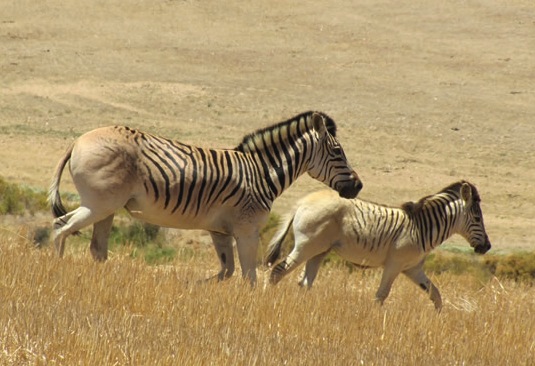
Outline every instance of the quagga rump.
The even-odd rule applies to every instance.
[[[106,260],[109,236],[115,211],[123,207],[134,217],[159,226],[186,229],[203,229],[210,232],[221,266],[218,276],[220,280],[230,277],[234,271],[233,237],[235,239],[243,276],[249,278],[253,284],[256,280],[256,257],[260,229],[265,223],[274,200],[304,172],[337,191],[341,197],[354,198],[363,186],[357,174],[350,166],[336,136],[336,123],[322,112],[306,112],[288,120],[257,131],[244,137],[242,142],[234,149],[215,149],[192,146],[123,126],[99,128],[82,135],[68,149],[56,168],[49,194],[49,198],[54,216],[56,250],[62,257],[66,238],[82,228],[94,224],[90,250],[95,260]],[[60,199],[59,186],[62,173],[68,162],[75,187],[80,195],[80,207],[67,213]]]
[[[306,196],[298,203],[295,213],[282,226],[269,244],[266,263],[273,265],[280,255],[282,243],[292,224],[295,241],[294,248],[287,257],[272,269],[270,282],[275,284],[305,261],[306,263],[299,285],[311,287],[324,257],[332,250],[339,254],[343,259],[362,267],[383,267],[383,272],[379,288],[376,294],[376,300],[382,304],[389,294],[393,281],[401,272],[428,293],[436,308],[440,310],[442,303],[439,291],[423,271],[424,260],[432,250],[454,234],[461,234],[474,249],[476,253],[484,254],[492,247],[485,230],[478,191],[474,185],[463,180],[452,184],[436,194],[422,198],[417,203],[409,202],[398,208],[385,206],[356,199],[347,200],[341,199],[327,191],[319,191]]]

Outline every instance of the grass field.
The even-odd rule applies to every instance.
[[[532,315],[535,310],[535,290],[532,286],[494,279],[484,284],[473,276],[440,275],[432,278],[442,291],[445,307],[438,315],[432,304],[420,290],[403,278],[398,279],[389,298],[382,308],[372,301],[379,280],[378,271],[349,271],[343,266],[327,266],[322,271],[314,289],[310,291],[299,289],[292,276],[275,287],[261,285],[254,289],[238,278],[220,284],[201,281],[214,273],[215,259],[200,249],[189,260],[178,259],[164,266],[149,266],[141,260],[131,260],[129,247],[115,252],[106,264],[94,263],[85,249],[59,260],[50,248],[36,249],[25,237],[25,232],[1,232],[0,238],[0,364],[121,365],[256,365],[277,364],[300,365],[324,364],[329,365],[531,365],[535,348],[535,320]]]
[[[255,365],[534,365],[535,295],[532,280],[516,282],[507,278],[532,278],[535,220],[535,173],[534,32],[535,6],[532,0],[413,1],[409,0],[268,1],[252,3],[241,1],[49,0],[45,1],[3,1],[0,13],[0,185],[11,192],[0,197],[0,365]],[[477,185],[492,249],[483,259],[506,253],[528,253],[523,273],[515,273],[521,260],[514,259],[493,275],[457,270],[471,265],[472,257],[455,257],[449,262],[429,258],[428,264],[439,269],[430,274],[442,293],[445,305],[440,315],[422,292],[402,277],[397,280],[383,308],[372,301],[380,279],[378,271],[352,271],[335,260],[323,267],[312,291],[299,290],[292,275],[274,288],[244,286],[237,273],[230,281],[218,284],[202,280],[215,274],[219,265],[206,232],[169,230],[146,248],[139,238],[139,227],[114,233],[109,262],[94,264],[88,250],[91,228],[83,230],[81,237],[68,239],[65,259],[59,261],[48,243],[52,220],[43,199],[56,163],[73,139],[96,127],[123,124],[190,144],[232,148],[249,132],[311,109],[324,111],[337,122],[339,138],[350,161],[364,182],[361,198],[390,205],[418,199],[463,178]],[[304,175],[274,203],[273,213],[284,215],[305,193],[325,187]],[[77,205],[77,195],[67,173],[60,188],[69,204]],[[468,250],[462,238],[454,237],[445,244],[448,253]],[[117,227],[129,220],[121,213],[115,220]],[[261,283],[267,274],[260,268]]]

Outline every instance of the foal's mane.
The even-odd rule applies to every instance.
[[[407,213],[411,215],[416,215],[420,213],[428,202],[433,200],[437,195],[444,193],[452,193],[458,195],[463,184],[467,184],[471,187],[472,193],[472,199],[476,202],[480,202],[480,197],[478,192],[475,186],[471,183],[464,180],[462,180],[451,184],[440,191],[434,194],[426,196],[415,202],[410,201],[405,203],[401,205],[401,209],[402,209]]]
[[[305,121],[311,117],[313,113],[319,114],[323,117],[328,132],[335,138],[337,129],[335,121],[323,112],[307,111],[282,122],[263,128],[257,130],[243,137],[242,142],[233,149],[242,152],[248,152],[253,151],[257,148],[261,148],[257,145],[257,141],[262,141],[261,147],[267,141],[262,137],[267,135],[276,136],[282,129],[286,129],[290,132],[285,135],[279,135],[284,139],[291,135],[295,135],[295,131],[291,131],[290,127],[294,122],[301,123],[301,120]],[[272,143],[273,139],[266,140]]]

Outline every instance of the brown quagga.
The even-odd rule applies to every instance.
[[[268,247],[266,262],[270,265],[275,263],[280,254],[282,244],[292,224],[295,241],[294,248],[287,257],[272,269],[270,282],[275,284],[302,263],[307,262],[299,285],[311,287],[315,279],[322,261],[329,251],[333,250],[346,260],[362,267],[383,267],[383,273],[379,288],[376,294],[376,300],[382,304],[389,294],[393,281],[401,272],[428,293],[436,308],[440,310],[442,303],[439,291],[423,271],[424,260],[432,250],[454,234],[461,234],[477,252],[483,254],[492,248],[485,230],[478,191],[474,185],[463,180],[452,184],[436,194],[422,198],[416,203],[408,202],[398,208],[384,206],[357,199],[341,199],[327,191],[321,191],[310,194],[300,201],[294,214],[282,225]]]
[[[216,277],[220,280],[230,277],[234,271],[233,237],[235,239],[243,276],[256,283],[256,258],[260,228],[265,224],[274,200],[300,176],[305,172],[337,191],[343,197],[355,197],[363,186],[356,172],[351,168],[337,139],[335,122],[322,112],[305,112],[285,121],[249,134],[235,149],[213,149],[193,146],[122,126],[99,128],[82,135],[68,149],[56,168],[49,194],[49,198],[54,216],[56,250],[62,257],[66,238],[84,227],[94,224],[90,250],[95,260],[107,260],[108,240],[115,211],[123,207],[134,217],[159,226],[187,229],[203,229],[210,232],[222,268]],[[59,186],[62,173],[69,160],[72,178],[80,197],[80,207],[67,213],[60,199]]]

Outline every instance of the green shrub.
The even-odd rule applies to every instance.
[[[111,232],[109,240],[110,246],[117,245],[132,245],[136,247],[142,247],[146,246],[150,243],[154,243],[161,246],[161,241],[159,237],[159,226],[154,225],[138,221],[134,221],[127,225],[113,226]]]
[[[146,248],[145,247],[144,259],[146,263],[152,265],[163,264],[168,263],[173,261],[176,256],[177,251],[175,248],[167,247],[161,247],[152,245]]]
[[[21,215],[28,211],[32,214],[38,211],[47,210],[47,197],[46,192],[34,190],[28,187],[24,187],[20,185],[6,182],[3,178],[0,177],[0,214]]]

